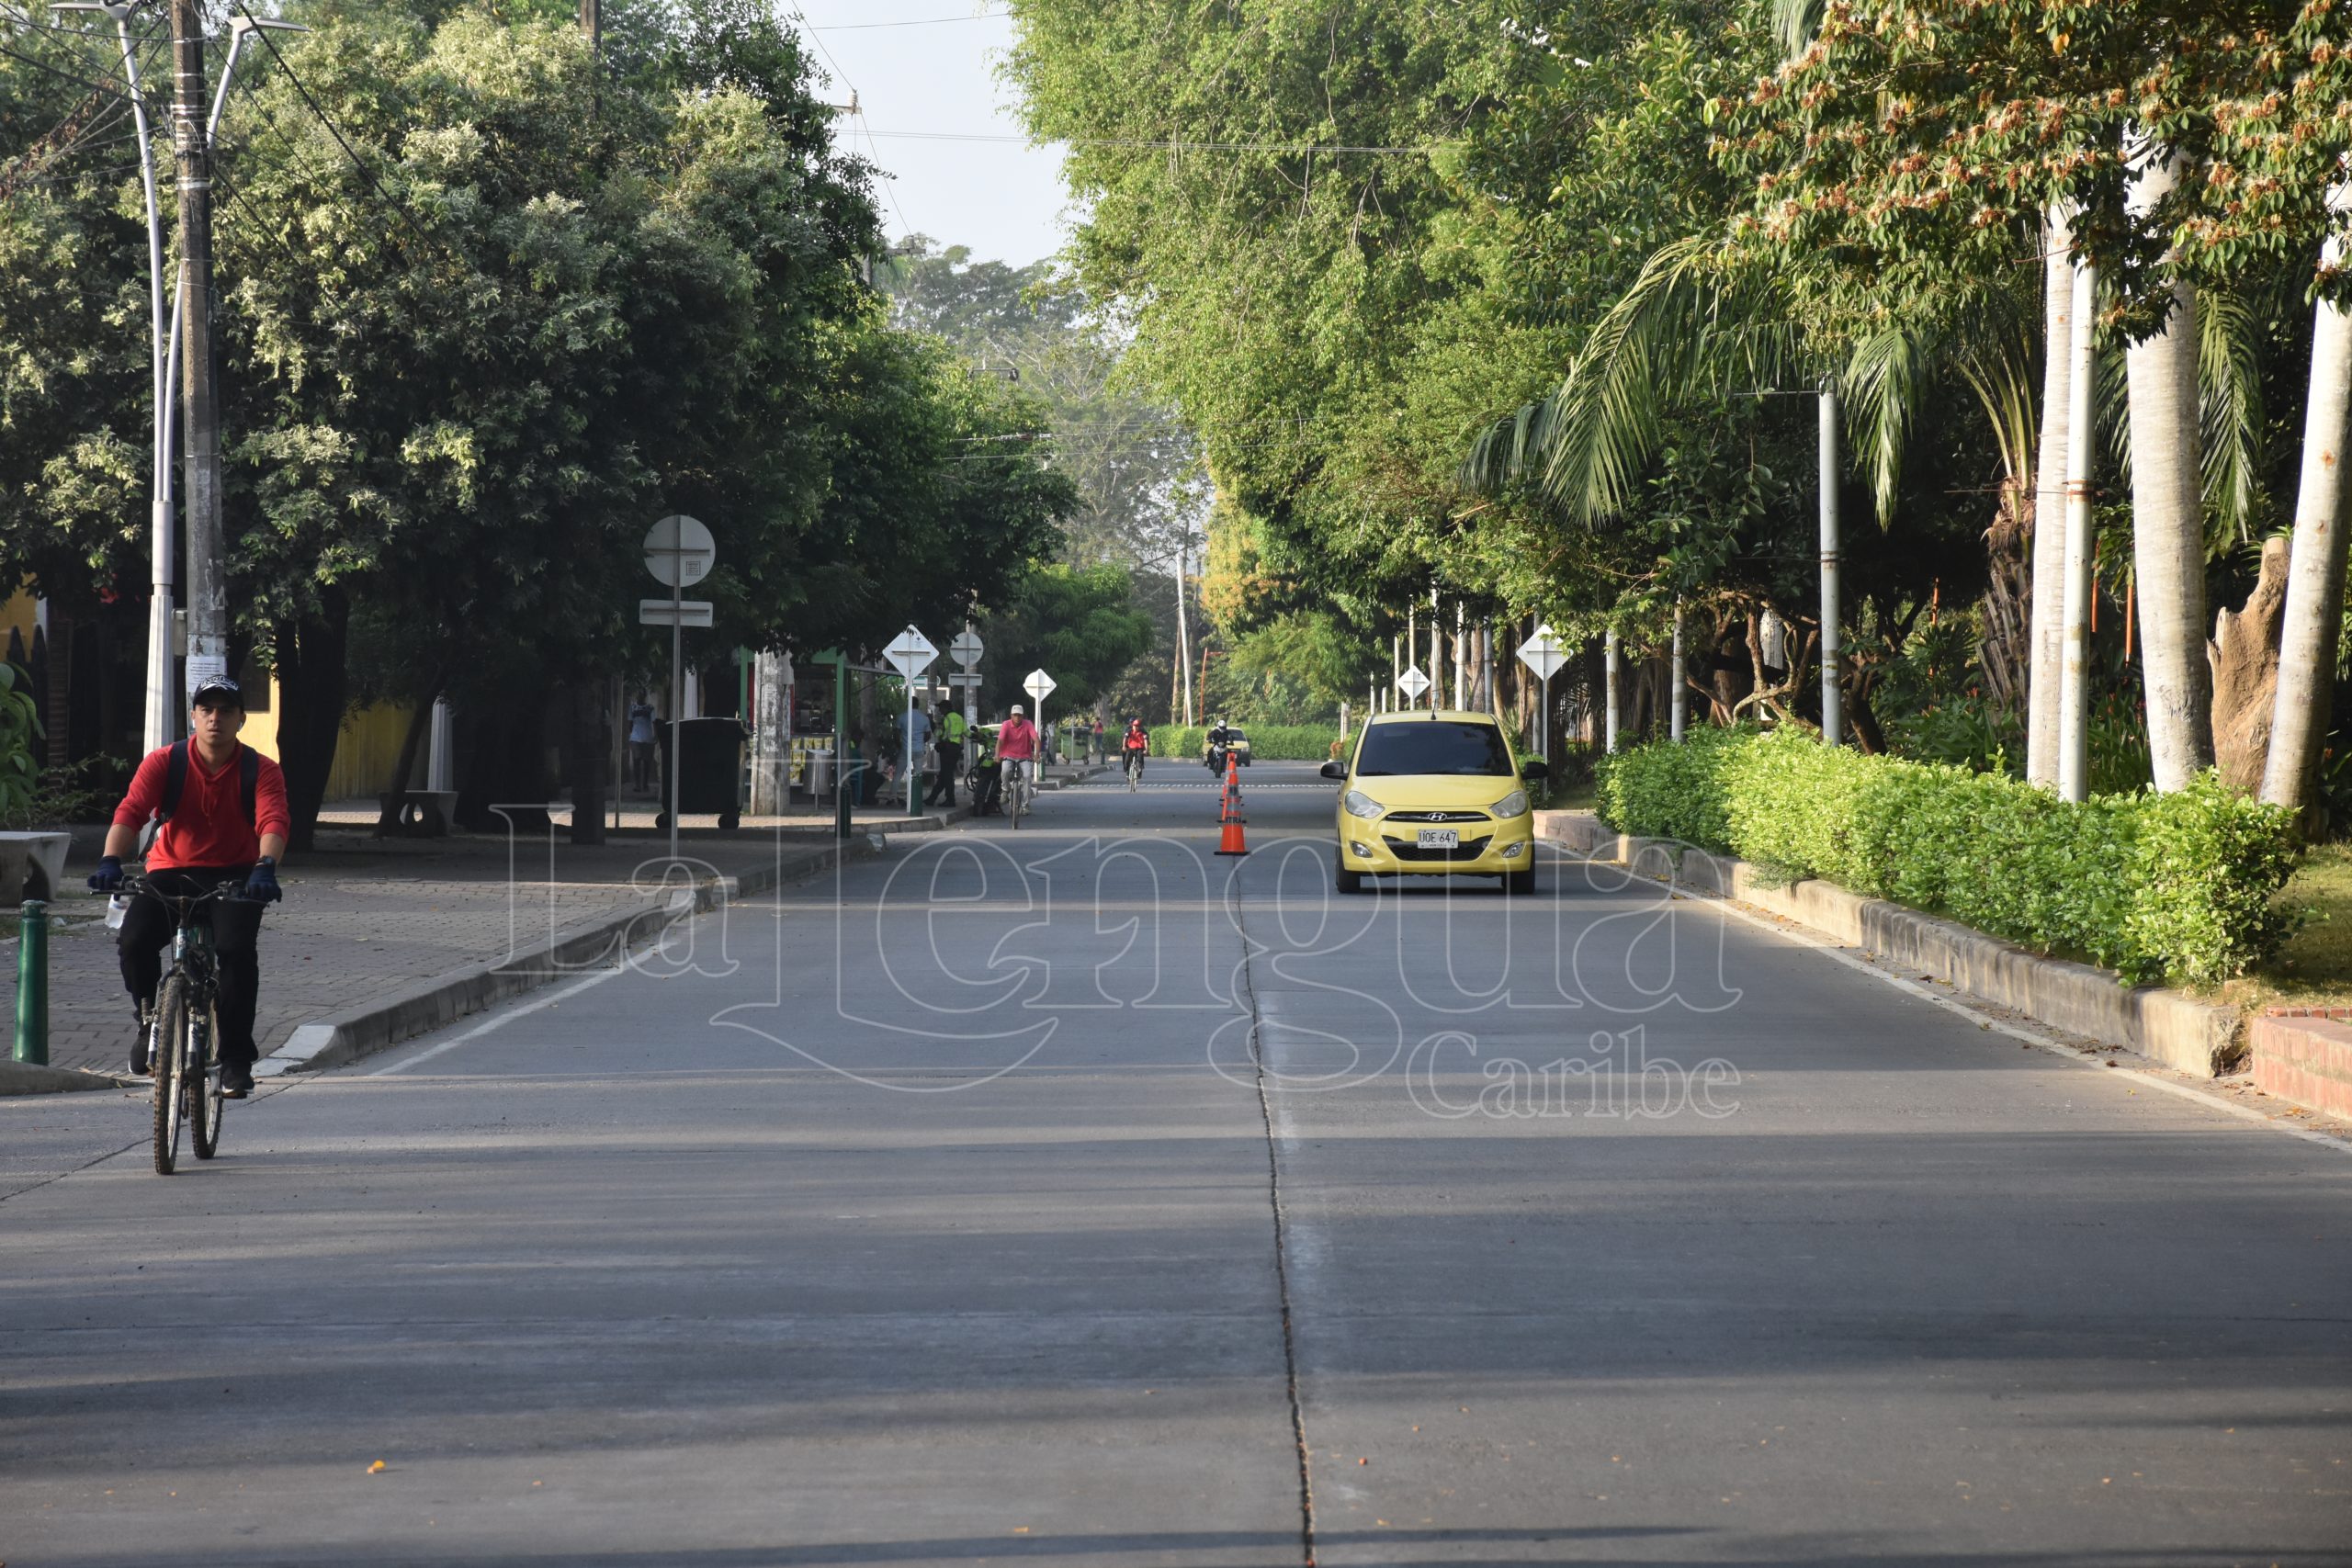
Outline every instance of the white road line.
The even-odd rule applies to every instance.
[[[519,1018],[557,1004],[627,972],[623,966],[600,971],[566,987],[501,1012],[460,1034],[406,1059],[365,1075],[370,1078],[397,1075],[492,1032]]]
[[[1711,903],[1747,923],[1811,948],[1841,964],[1976,1023],[1983,1029],[2007,1036],[2086,1070],[2105,1068],[2109,1058],[2075,1048],[2052,1034],[2014,1024],[1890,972],[1849,952],[1833,939],[1798,923],[1751,910],[1729,899],[1675,891],[1676,897]],[[2163,1076],[2162,1065],[2150,1062],[2148,1070],[2133,1070],[2130,1088],[2147,1086],[2244,1120],[2345,1153],[2352,1153],[2352,1140],[2316,1129],[2301,1127],[2191,1084],[2173,1081]],[[1563,860],[1588,859],[1567,854]]]

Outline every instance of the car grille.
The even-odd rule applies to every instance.
[[[1489,820],[1488,815],[1483,811],[1464,810],[1451,811],[1442,810],[1423,811],[1390,811],[1384,819],[1390,821],[1432,824],[1478,822]]]
[[[1417,843],[1384,838],[1385,847],[1398,861],[1429,862],[1443,862],[1477,859],[1487,852],[1491,840],[1486,838],[1464,841],[1454,848],[1424,847]]]

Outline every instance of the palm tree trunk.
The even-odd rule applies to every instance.
[[[2074,294],[2070,217],[2064,205],[2052,204],[2046,216],[2043,229],[2045,356],[2032,536],[2030,667],[2028,694],[2028,778],[2036,784],[2054,789],[2058,780],[2058,719],[2063,682],[2065,549],[2065,479],[2070,428],[2071,323]]]
[[[2132,449],[2134,564],[2140,610],[2143,680],[2154,784],[2159,792],[2177,791],[2213,763],[2210,668],[2207,660],[2199,422],[2197,301],[2193,285],[2177,279],[2171,311],[2159,333],[2129,347],[2126,354]],[[2175,188],[2188,166],[2182,154],[2142,144],[2130,197],[2135,213],[2144,215]]]
[[[2093,590],[2093,472],[2096,451],[2096,379],[2094,327],[2097,294],[2097,268],[2086,261],[2074,267],[2074,299],[2070,314],[2069,431],[2065,468],[2064,548],[2063,569],[2062,652],[2057,717],[2056,783],[2061,798],[2078,802],[2086,798],[2088,773],[2089,621]]]
[[[2346,553],[2343,512],[2343,472],[2348,413],[2352,413],[2352,319],[2337,305],[2323,298],[2316,308],[2306,419],[2271,735],[2262,789],[2263,799],[2310,813],[2323,744],[2330,728],[2332,686],[2342,615]],[[2352,203],[2352,182],[2331,189],[2328,209],[2338,219]],[[2332,236],[2321,254],[2323,273],[2344,264],[2344,245]]]

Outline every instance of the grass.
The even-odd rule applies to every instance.
[[[2307,911],[2305,922],[2275,960],[2218,988],[2219,998],[2237,1004],[2253,1013],[2267,1006],[2352,1006],[2352,844],[2332,843],[2314,847],[2279,896],[2280,903]]]

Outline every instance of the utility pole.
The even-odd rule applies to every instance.
[[[1818,395],[1818,515],[1822,676],[1822,736],[1825,743],[1835,747],[1842,741],[1842,719],[1839,555],[1839,519],[1838,507],[1838,407],[1835,384],[1825,379]]]
[[[183,492],[187,527],[189,683],[227,671],[229,622],[220,473],[220,435],[212,328],[212,246],[209,139],[199,0],[170,0],[175,79],[171,117],[183,256],[178,288],[178,314],[182,323]]]

